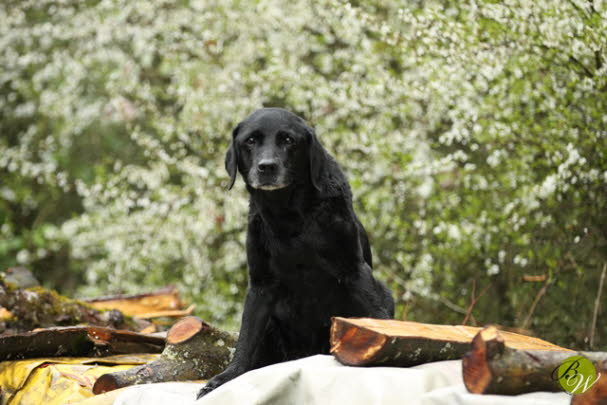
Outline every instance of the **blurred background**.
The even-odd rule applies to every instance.
[[[221,327],[237,330],[247,279],[244,243],[247,197],[241,179],[229,193],[223,161],[233,127],[250,112],[262,106],[282,106],[306,118],[349,177],[355,197],[355,207],[370,236],[376,274],[390,286],[397,303],[397,318],[434,323],[497,324],[575,348],[607,350],[607,291],[602,291],[607,252],[607,3],[599,0],[478,1],[204,0],[92,0],[82,1],[10,0],[0,3],[0,268],[27,266],[45,286],[78,297],[138,292],[173,283],[197,308],[197,315]]]

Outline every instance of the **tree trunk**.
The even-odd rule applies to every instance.
[[[196,317],[186,317],[175,324],[168,332],[166,346],[159,359],[144,365],[124,371],[102,375],[98,378],[93,387],[93,393],[98,394],[131,385],[159,382],[208,379],[224,370],[232,358],[237,336],[233,334],[215,329]]]

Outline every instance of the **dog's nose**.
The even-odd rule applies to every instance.
[[[258,164],[258,171],[262,173],[271,174],[277,171],[278,166],[275,160],[271,159],[262,159]]]

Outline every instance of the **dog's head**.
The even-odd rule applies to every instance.
[[[226,155],[225,166],[231,178],[229,188],[231,189],[235,181],[237,170],[241,173],[247,185],[255,189],[270,191],[285,188],[295,183],[308,182],[318,188],[323,165],[326,159],[326,153],[318,141],[313,129],[307,125],[303,119],[288,111],[277,108],[264,108],[256,111],[239,124],[232,133],[232,142]]]

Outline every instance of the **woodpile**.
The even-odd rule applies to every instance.
[[[237,336],[215,328],[190,315],[194,306],[186,308],[175,288],[170,287],[144,294],[111,296],[80,301],[71,299],[32,284],[30,279],[24,278],[25,273],[17,268],[7,274],[23,284],[13,284],[0,275],[0,361],[37,357],[80,356],[95,357],[133,353],[162,353],[149,363],[125,370],[101,375],[91,389],[97,394],[136,384],[208,379],[222,371],[231,361]],[[575,355],[582,356],[595,367],[597,377],[584,393],[572,396],[572,405],[607,404],[607,352],[575,352],[540,339],[498,329],[494,327],[481,328],[458,325],[436,325],[402,321],[335,317],[332,322],[330,337],[331,353],[343,364],[353,366],[375,366],[408,367],[435,361],[462,359],[463,382],[470,393],[479,394],[515,395],[537,391],[564,392],[555,372],[565,361]],[[174,323],[174,319],[180,319],[164,334],[149,334]]]
[[[141,354],[162,353],[153,360],[126,370],[100,375],[92,386],[92,391],[97,394],[136,384],[169,381],[178,381],[207,379],[221,372],[231,362],[237,335],[219,330],[207,324],[198,318],[190,316],[195,306],[185,307],[174,286],[143,294],[110,296],[85,300],[75,300],[38,286],[28,287],[9,282],[0,273],[0,361],[17,366],[18,360],[31,358],[70,357],[96,358],[124,354]],[[166,325],[174,325],[166,332],[150,334]]]

